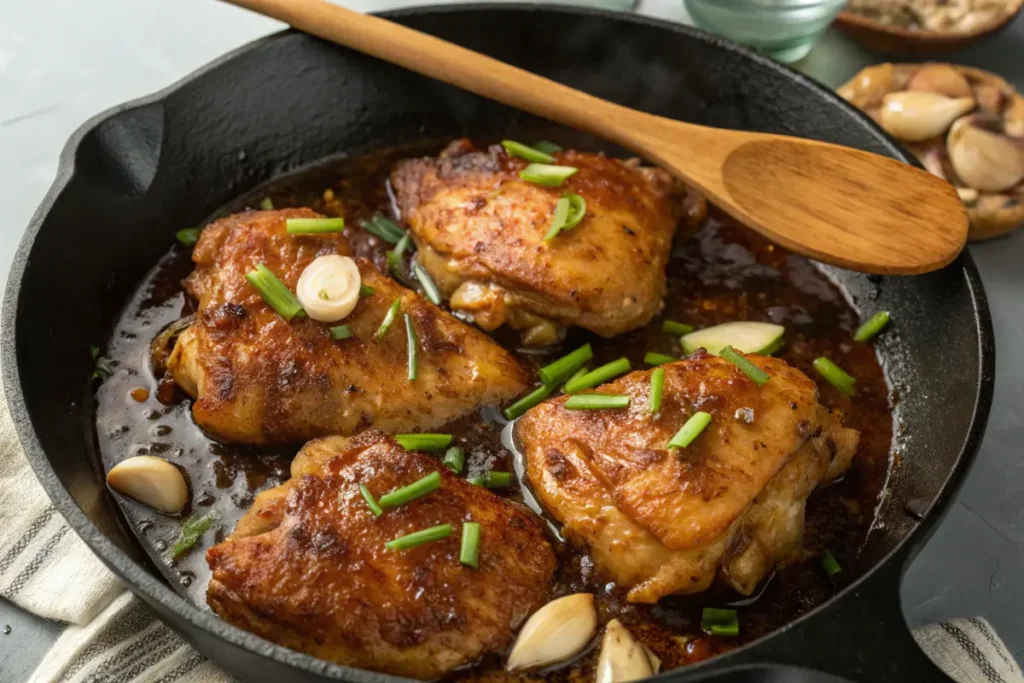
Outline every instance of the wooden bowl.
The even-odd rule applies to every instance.
[[[1013,21],[1024,5],[1024,0],[1014,0],[1008,6],[1005,14],[975,28],[970,31],[944,31],[916,30],[884,23],[849,11],[843,11],[837,17],[834,25],[844,33],[867,47],[878,51],[900,54],[919,55],[957,50],[996,33]]]

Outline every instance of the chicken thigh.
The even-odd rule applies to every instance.
[[[651,371],[633,373],[600,387],[597,392],[630,396],[630,407],[617,410],[569,410],[564,407],[567,397],[553,398],[527,412],[516,426],[516,435],[525,456],[527,480],[543,507],[562,524],[567,540],[587,547],[597,567],[618,584],[629,589],[629,601],[651,603],[666,595],[704,591],[716,577],[739,592],[749,595],[776,564],[794,557],[802,543],[805,501],[813,490],[846,472],[857,446],[859,432],[841,427],[840,418],[819,404],[816,385],[799,371],[772,357],[748,356],[749,360],[772,377],[760,388],[733,364],[701,351],[686,360],[666,365],[663,401],[659,413],[649,413]],[[712,414],[711,424],[686,448],[670,449],[666,446],[686,419],[698,410]]]
[[[506,323],[523,331],[523,341],[531,346],[557,342],[563,326],[576,325],[608,337],[642,326],[660,310],[666,286],[664,272],[680,219],[694,229],[707,213],[704,200],[681,185],[662,169],[640,167],[638,163],[568,150],[555,153],[556,163],[579,169],[561,187],[547,187],[518,177],[526,162],[508,155],[499,145],[479,152],[466,140],[455,141],[437,158],[410,159],[397,163],[390,176],[398,207],[419,249],[417,259],[449,297],[450,308],[471,313],[479,327],[490,331]],[[578,225],[545,242],[558,199],[567,193],[576,193],[586,201],[586,214]]]
[[[340,664],[429,680],[491,652],[503,652],[526,617],[546,601],[556,561],[539,518],[485,489],[452,475],[434,456],[406,451],[390,437],[372,429],[353,438],[331,437],[309,442],[293,461],[290,481],[260,494],[227,540],[207,551],[212,576],[206,599],[220,617],[277,643]],[[441,472],[441,488],[375,517],[358,488],[362,484],[376,497],[435,472]],[[404,550],[388,550],[384,543],[411,532],[448,522],[455,528],[452,536]],[[460,564],[460,538],[463,521],[480,523],[478,569]]]
[[[316,217],[313,211],[297,209],[236,214],[222,219],[205,228],[192,256],[197,266],[184,285],[199,302],[195,324],[179,336],[167,367],[177,384],[196,400],[192,411],[197,423],[211,434],[226,441],[261,443],[299,441],[331,434],[349,435],[371,426],[392,432],[434,428],[483,404],[497,404],[522,392],[530,378],[517,360],[486,336],[379,273],[369,261],[356,259],[362,282],[373,289],[342,322],[351,328],[352,338],[333,341],[328,325],[298,316],[289,322],[274,312],[244,275],[263,262],[292,292],[303,269],[319,255],[352,253],[341,234],[290,235],[285,231],[287,217]],[[400,310],[411,317],[418,339],[418,378],[406,380],[408,351],[405,325],[400,316],[381,339],[374,336],[393,301],[400,300]]]

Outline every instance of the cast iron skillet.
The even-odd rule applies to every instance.
[[[286,32],[249,44],[164,91],[106,112],[76,131],[63,153],[57,180],[30,224],[13,265],[3,307],[3,374],[7,397],[24,449],[57,508],[111,570],[197,649],[246,681],[382,681],[394,678],[340,667],[279,647],[227,624],[182,599],[150,568],[119,516],[96,467],[89,345],[103,342],[120,308],[181,227],[196,224],[230,199],[279,174],[339,152],[353,155],[379,148],[465,134],[492,135],[545,125],[520,113],[298,33]],[[897,397],[897,462],[876,528],[862,550],[874,568],[833,599],[773,634],[716,659],[661,676],[671,681],[858,681],[889,682],[946,680],[913,642],[900,611],[899,587],[904,570],[942,517],[980,443],[992,397],[994,352],[990,317],[980,279],[968,253],[940,272],[913,278],[874,278],[838,270],[828,271],[858,307],[891,309],[898,328],[880,339],[879,349]],[[394,19],[622,104],[697,123],[799,135],[856,147],[910,161],[910,157],[866,119],[826,89],[766,59],[684,26],[596,11],[501,5],[428,8],[389,13]],[[600,143],[563,130],[557,139],[591,147]]]

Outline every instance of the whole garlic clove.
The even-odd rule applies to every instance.
[[[548,603],[531,615],[522,628],[509,654],[506,664],[507,671],[516,671],[539,668],[567,660],[582,651],[593,638],[597,628],[597,615],[592,594],[580,593],[559,598]]]
[[[884,63],[864,69],[850,82],[839,88],[838,94],[845,99],[859,108],[864,109],[870,108],[880,104],[885,94],[892,91],[897,85],[895,81],[895,66],[890,63]]]
[[[929,64],[918,69],[910,79],[908,83],[907,89],[913,91],[927,91],[943,95],[950,98],[972,97],[972,90],[966,78],[953,66],[946,64]]]
[[[617,619],[613,619],[606,626],[595,676],[595,683],[621,683],[643,679],[654,675],[656,670],[650,658],[648,649],[633,637],[631,633]]]
[[[909,142],[917,142],[942,135],[955,120],[973,109],[975,105],[974,99],[970,97],[952,99],[936,93],[923,91],[905,91],[885,95],[880,114],[880,123],[885,130],[897,138]]]
[[[177,514],[187,504],[189,495],[187,483],[179,469],[164,459],[153,456],[135,456],[118,463],[108,472],[106,480],[109,487],[116,492],[165,514]]]
[[[1024,140],[1005,135],[1002,120],[997,117],[980,114],[961,118],[954,123],[947,138],[948,155],[953,168],[961,180],[970,187],[983,192],[1001,192],[1012,187],[1024,179]]]

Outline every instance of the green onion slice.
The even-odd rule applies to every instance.
[[[589,343],[576,349],[570,353],[541,368],[538,373],[541,380],[544,384],[557,384],[572,375],[593,357],[592,349]]]
[[[375,517],[379,517],[384,512],[369,490],[362,482],[359,486],[360,492],[372,513]]]
[[[191,516],[184,523],[181,529],[179,537],[172,548],[172,555],[177,556],[181,555],[190,550],[198,541],[203,534],[209,529],[215,518],[212,513],[201,517]]]
[[[644,357],[644,363],[649,365],[656,366],[674,362],[678,360],[677,358],[664,354],[653,352],[647,352]]]
[[[722,609],[705,607],[702,612],[701,629],[705,632],[711,635],[722,636],[737,636],[739,632],[738,616],[736,610],[728,609]]]
[[[401,301],[400,298],[396,298],[389,308],[380,326],[374,336],[378,339],[382,338],[388,331],[392,325],[399,311]]]
[[[562,151],[563,147],[553,142],[545,140],[541,140],[533,144],[532,148],[543,153],[549,154],[553,154],[557,152]]]
[[[544,384],[539,387],[514,403],[502,412],[507,420],[514,420],[526,412],[526,411],[544,401],[553,391],[555,384]]]
[[[659,413],[662,403],[665,378],[665,369],[659,367],[654,370],[651,376],[651,382],[649,406],[649,413],[654,414]]]
[[[841,567],[834,556],[830,551],[826,550],[821,556],[821,564],[824,571],[828,577],[832,577],[842,571]]]
[[[484,478],[483,485],[489,488],[504,488],[509,486],[511,481],[511,474],[506,471],[489,471]]]
[[[770,379],[770,375],[758,367],[730,346],[726,346],[720,351],[719,355],[742,371],[746,376],[759,386],[763,386]]]
[[[378,213],[373,216],[370,220],[365,220],[360,223],[360,226],[369,233],[391,244],[397,244],[406,234],[402,228],[386,217]]]
[[[565,180],[577,172],[579,170],[574,167],[555,165],[536,163],[531,163],[519,172],[519,177],[524,180],[538,184],[553,187],[561,186]]]
[[[587,374],[590,370],[590,367],[585,366],[578,369],[566,382],[562,387],[563,392],[564,394],[564,390],[565,384],[575,381]]]
[[[595,369],[583,376],[566,383],[564,390],[570,394],[594,387],[625,373],[631,370],[631,366],[628,359],[623,357],[599,367]]]
[[[480,527],[479,523],[473,522],[464,522],[462,526],[462,532],[460,552],[460,563],[473,568],[478,568],[478,554],[480,535]]]
[[[440,473],[435,471],[408,485],[390,492],[380,497],[378,504],[383,509],[395,508],[422,497],[440,488],[442,479]]]
[[[447,450],[441,462],[456,474],[461,474],[462,470],[464,466],[465,456],[463,449],[457,446],[453,446]]]
[[[570,230],[578,225],[586,213],[586,202],[580,195],[573,193],[568,193],[557,201],[551,226],[543,241],[550,241],[562,232]]]
[[[344,222],[343,218],[288,218],[286,221],[286,229],[289,234],[316,234],[335,233],[342,232],[344,228]]]
[[[671,439],[667,446],[669,448],[686,448],[693,442],[708,425],[711,421],[712,417],[709,413],[702,411],[698,411],[691,416]]]
[[[578,394],[569,397],[565,403],[564,408],[570,410],[595,410],[627,408],[630,404],[630,397],[625,395],[589,394]]]
[[[502,140],[501,144],[510,155],[523,159],[530,162],[537,162],[549,164],[554,162],[555,158],[549,154],[518,142],[510,140]]]
[[[348,324],[329,328],[330,330],[330,335],[333,340],[341,340],[350,338],[353,334]]]
[[[890,321],[890,315],[888,311],[881,311],[876,313],[857,329],[854,335],[854,340],[858,342],[868,341],[882,331]]]
[[[442,297],[440,291],[432,278],[426,270],[418,263],[414,263],[412,268],[415,276],[423,288],[427,299],[436,305],[441,305],[442,301]]]
[[[414,532],[394,539],[386,543],[385,547],[391,550],[406,550],[427,543],[450,537],[453,533],[453,528],[451,524],[443,524]]]
[[[662,331],[675,336],[680,336],[691,333],[696,329],[693,326],[680,322],[669,320],[665,320],[662,325]]]
[[[416,332],[410,315],[406,313],[404,319],[407,336],[407,380],[412,381],[417,378],[418,366],[418,342]]]
[[[272,199],[269,197],[264,197],[260,203],[260,208],[267,211],[274,210],[274,205]]]
[[[855,392],[856,379],[844,371],[828,358],[820,357],[813,361],[813,367],[819,374],[837,389],[846,396],[853,396]]]
[[[443,450],[449,446],[453,440],[452,434],[430,433],[407,433],[395,435],[396,440],[405,450],[415,450],[432,452]]]
[[[180,244],[186,247],[191,247],[196,244],[200,236],[201,228],[184,228],[176,232],[176,238]]]
[[[367,297],[372,296],[375,292],[375,288],[362,284],[361,283],[359,292],[359,296],[363,297]]]
[[[246,274],[247,281],[253,286],[268,305],[284,319],[290,321],[297,315],[304,312],[301,305],[292,293],[264,264],[260,263],[255,270]]]

